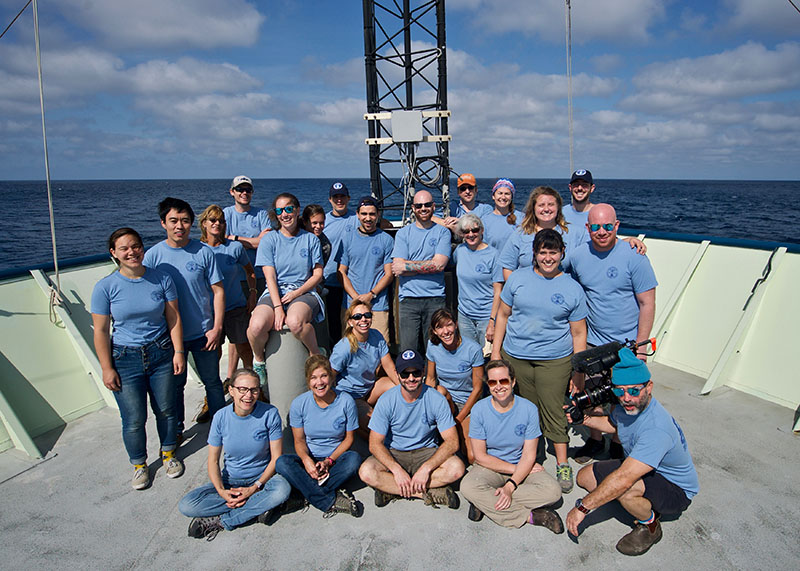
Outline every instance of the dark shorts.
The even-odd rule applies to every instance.
[[[421,466],[435,454],[437,447],[431,448],[422,448],[406,451],[402,451],[390,448],[390,452],[395,459],[407,473],[413,476]]]
[[[284,304],[284,310],[287,311],[290,307],[296,303],[302,303],[310,307],[312,313],[311,315],[313,320],[320,310],[320,305],[316,297],[310,293],[306,293],[301,295],[293,300],[288,304]],[[266,290],[256,305],[263,305],[274,309],[271,297]]]
[[[223,324],[223,334],[232,344],[239,344],[248,343],[246,332],[249,324],[250,315],[247,311],[247,307],[238,307],[225,312]]]
[[[682,489],[654,470],[652,470],[642,477],[645,488],[644,497],[650,501],[654,510],[662,514],[679,514],[688,508],[691,502]],[[594,475],[598,484],[621,466],[623,460],[607,460],[594,463],[593,468]]]

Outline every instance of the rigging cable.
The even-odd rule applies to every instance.
[[[788,0],[790,4],[794,7],[796,11],[800,12],[800,8],[798,8],[798,7],[792,0]]]
[[[25,10],[31,4],[32,0],[28,0],[28,1],[25,5],[8,25],[3,31],[4,32],[0,33],[0,38],[2,38],[11,27],[22,14]]]
[[[565,0],[565,25],[567,61],[568,97],[569,152],[570,162],[570,173],[574,172],[574,159],[573,116],[572,89],[571,51],[571,7],[570,0]]]

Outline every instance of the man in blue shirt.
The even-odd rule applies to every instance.
[[[577,228],[582,231],[583,226],[588,222],[588,216],[589,212],[594,205],[590,202],[590,198],[595,189],[591,172],[584,169],[579,169],[574,172],[571,177],[569,187],[571,195],[571,202],[563,207],[562,213],[569,226],[570,230]]]
[[[449,216],[442,218],[434,215],[432,219],[436,223],[444,226],[455,233],[455,225],[462,216],[468,213],[474,214],[480,218],[485,215],[492,212],[493,206],[477,201],[477,182],[475,176],[470,173],[464,173],[457,178],[457,190],[459,198],[459,202],[453,201]]]
[[[189,203],[176,198],[168,197],[159,203],[159,215],[167,238],[146,251],[143,262],[145,266],[158,269],[167,273],[172,277],[178,292],[179,311],[183,328],[184,349],[192,354],[197,372],[205,387],[208,406],[211,417],[226,404],[219,375],[219,356],[218,349],[221,344],[225,310],[225,298],[222,273],[216,264],[212,250],[199,241],[190,238],[190,230],[194,220],[194,213]],[[184,390],[186,382],[186,371],[175,378],[177,391],[175,407],[178,424],[177,431],[180,440],[184,427]]]
[[[223,208],[228,240],[242,242],[251,264],[255,267],[255,258],[257,249],[261,239],[271,228],[268,214],[266,210],[251,205],[254,189],[252,181],[249,177],[241,175],[234,178],[229,191],[234,200],[234,204]],[[264,275],[260,268],[256,268],[256,287],[258,297],[264,291],[265,285]],[[243,274],[241,275],[242,285],[246,298],[249,294],[249,287]]]
[[[459,447],[457,430],[446,398],[423,382],[424,361],[418,353],[407,349],[398,356],[396,364],[400,385],[387,391],[378,399],[369,424],[370,431],[369,446],[372,456],[361,465],[359,475],[362,481],[375,489],[375,505],[380,508],[399,497],[424,499],[427,505],[446,505],[453,510],[459,507],[458,497],[449,485],[463,476],[465,469],[463,462],[454,455]],[[442,442],[437,448],[436,432],[441,436]]]
[[[681,514],[690,504],[692,499],[699,491],[698,477],[682,430],[674,419],[652,395],[653,385],[648,367],[628,349],[624,348],[619,351],[620,361],[612,370],[612,389],[619,402],[612,410],[610,416],[585,416],[584,424],[594,429],[619,435],[626,455],[624,460],[608,460],[582,468],[577,475],[577,484],[590,493],[578,501],[567,516],[567,528],[576,538],[579,533],[578,527],[589,512],[616,499],[623,508],[635,518],[634,529],[623,537],[616,545],[617,550],[626,555],[641,555],[662,538],[660,514]]]
[[[340,310],[344,295],[344,291],[337,272],[342,253],[342,242],[351,235],[358,225],[356,214],[348,209],[350,199],[349,190],[345,184],[337,181],[332,184],[329,190],[329,201],[333,209],[325,215],[325,234],[331,242],[331,254],[323,270],[324,285],[327,290],[326,299],[326,311],[331,345],[335,344],[341,337],[342,329]]]
[[[427,345],[429,324],[431,317],[436,310],[445,307],[444,271],[451,253],[450,231],[432,221],[434,202],[431,193],[421,189],[414,195],[412,205],[416,219],[414,223],[406,225],[397,232],[393,253],[392,272],[399,280],[398,294],[399,298],[399,344],[401,348],[413,349],[419,353]],[[422,335],[423,342],[419,343]]]

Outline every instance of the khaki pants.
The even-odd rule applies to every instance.
[[[520,527],[527,522],[531,511],[536,508],[553,504],[561,497],[561,490],[559,485],[553,477],[545,471],[529,474],[513,493],[511,506],[504,510],[496,510],[494,506],[498,498],[495,494],[496,489],[504,485],[508,479],[508,475],[498,473],[475,463],[461,481],[460,490],[463,496],[493,521],[499,525],[506,527]]]

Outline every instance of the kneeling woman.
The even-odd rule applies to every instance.
[[[355,402],[348,393],[336,394],[333,390],[333,373],[327,357],[313,354],[305,363],[305,375],[310,390],[294,399],[290,408],[289,419],[293,434],[296,454],[285,454],[278,459],[276,470],[315,507],[323,512],[325,518],[340,513],[346,513],[359,518],[363,513],[363,505],[354,498],[350,492],[337,489],[357,472],[361,462],[360,454],[350,449],[354,440],[354,432],[358,427],[358,418]]]
[[[190,492],[181,499],[178,506],[181,514],[193,518],[188,529],[189,536],[211,540],[222,530],[231,530],[255,518],[265,519],[269,511],[282,503],[288,498],[291,488],[288,482],[275,471],[276,462],[282,452],[282,433],[280,416],[276,407],[259,401],[260,387],[258,376],[251,369],[237,369],[231,379],[229,390],[233,403],[217,412],[212,421],[209,433],[208,473],[211,482]],[[224,448],[224,469],[220,470],[219,461]]]
[[[469,519],[479,521],[484,513],[497,524],[507,527],[520,527],[526,523],[544,527],[558,534],[563,533],[564,527],[560,517],[550,506],[561,498],[561,489],[555,479],[544,471],[542,466],[535,462],[537,442],[541,434],[537,407],[526,399],[514,395],[515,378],[512,366],[503,360],[492,360],[486,366],[486,380],[491,396],[479,401],[472,410],[469,434],[475,462],[461,483],[461,492],[470,503]]]

